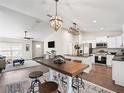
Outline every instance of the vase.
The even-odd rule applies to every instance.
[[[80,50],[78,48],[77,52],[77,56],[81,55],[80,54]]]

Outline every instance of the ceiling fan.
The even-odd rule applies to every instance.
[[[27,37],[27,33],[28,31],[23,32],[25,33],[24,39],[29,40],[30,40],[35,38],[29,37]]]

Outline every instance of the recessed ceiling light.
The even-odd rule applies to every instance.
[[[96,20],[91,21],[94,23],[96,23]]]
[[[100,30],[104,30],[103,26],[102,28],[101,26]]]

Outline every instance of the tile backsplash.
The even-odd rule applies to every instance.
[[[122,50],[123,52],[124,48],[101,48],[97,49],[99,48],[95,48],[91,51],[94,53],[97,53],[98,51],[103,50],[109,54],[112,52],[117,52],[116,55],[122,55]]]

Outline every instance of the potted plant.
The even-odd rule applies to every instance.
[[[81,55],[80,54],[80,50],[79,52],[80,48],[80,46],[81,45],[78,44],[74,45],[74,47],[77,52],[77,56]]]

